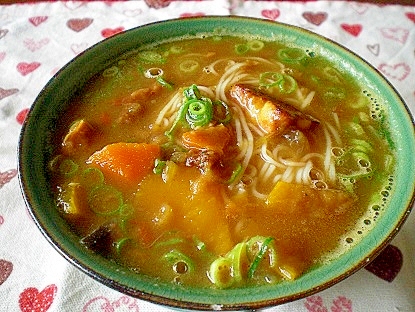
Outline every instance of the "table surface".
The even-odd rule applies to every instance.
[[[358,54],[381,71],[401,95],[414,115],[415,107],[415,6],[412,1],[400,1],[401,5],[384,5],[367,3],[348,1],[245,1],[240,0],[178,1],[149,0],[145,1],[46,2],[0,5],[0,311],[170,311],[169,308],[128,297],[102,285],[80,272],[65,260],[48,244],[26,212],[17,177],[17,144],[22,123],[31,104],[40,90],[59,68],[85,49],[111,34],[154,21],[194,15],[242,15],[274,20],[295,25],[312,30],[342,44]],[[266,309],[268,311],[349,312],[356,311],[415,312],[415,217],[413,213],[392,242],[371,266],[361,270],[349,278],[318,294],[283,305]]]

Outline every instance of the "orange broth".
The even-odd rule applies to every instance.
[[[393,183],[394,153],[381,105],[345,72],[314,52],[258,39],[225,36],[220,37],[190,38],[143,48],[121,57],[114,64],[92,79],[74,99],[56,136],[58,149],[50,164],[58,208],[86,247],[138,272],[183,285],[224,288],[292,280],[340,253],[359,239],[375,220]],[[259,113],[242,106],[229,93],[230,87],[240,83],[251,91],[270,98],[277,106],[282,102],[311,118],[316,125],[304,129],[295,121],[277,133],[267,133],[257,122]],[[202,105],[208,105],[211,117],[205,124],[193,124],[181,115],[185,106],[193,107],[196,115],[203,111]]]

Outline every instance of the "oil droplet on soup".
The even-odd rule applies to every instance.
[[[316,52],[256,38],[205,36],[201,38],[188,38],[142,48],[122,56],[100,74],[94,77],[72,101],[54,138],[57,148],[49,166],[59,210],[86,247],[135,271],[183,285],[222,288],[249,286],[295,279],[326,259],[335,257],[358,242],[373,225],[393,191],[394,145],[388,128],[386,111],[372,93],[362,87],[342,68],[330,62]]]

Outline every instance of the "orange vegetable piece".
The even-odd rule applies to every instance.
[[[211,150],[215,152],[222,153],[224,149],[229,142],[231,138],[228,128],[222,125],[213,127],[205,128],[185,132],[182,136],[183,145],[188,148],[201,149]]]
[[[121,142],[107,145],[102,149],[91,155],[86,163],[98,165],[104,174],[105,178],[110,180],[113,183],[122,186],[136,187],[149,173],[151,173],[156,159],[160,156],[161,151],[158,145],[142,143],[125,143]]]

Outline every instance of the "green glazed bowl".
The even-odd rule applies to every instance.
[[[159,22],[136,28],[114,36],[95,45],[78,56],[58,72],[43,89],[32,106],[22,129],[19,146],[19,175],[22,192],[29,210],[39,229],[50,243],[71,263],[94,279],[125,294],[160,304],[178,308],[204,310],[232,310],[255,309],[290,302],[325,289],[341,281],[363,267],[376,257],[397,233],[408,216],[414,200],[415,178],[415,144],[414,121],[403,101],[390,84],[370,65],[348,50],[329,40],[301,28],[264,20],[238,17],[199,17]],[[50,141],[60,117],[72,96],[93,76],[108,66],[120,55],[141,45],[186,35],[195,35],[200,33],[231,34],[248,34],[289,42],[324,55],[356,78],[387,111],[393,139],[396,145],[398,166],[394,175],[394,186],[370,231],[342,255],[324,265],[314,268],[296,280],[249,288],[221,290],[215,289],[185,288],[169,283],[164,283],[130,271],[96,254],[87,252],[59,214],[56,208],[53,194],[50,187],[46,167],[54,147]]]

